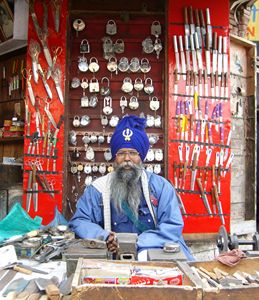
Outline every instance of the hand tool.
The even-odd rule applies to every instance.
[[[206,67],[207,75],[210,75],[211,71],[211,57],[209,41],[209,36],[210,35],[206,34],[206,42],[205,55]]]
[[[195,13],[196,25],[196,29],[195,27],[197,35],[198,36],[199,48],[202,48],[203,46],[202,36],[201,31],[200,22],[199,13],[198,9],[195,9]]]
[[[218,190],[216,185],[215,184],[212,188],[213,194],[215,198],[216,204],[218,211],[218,212],[222,225],[225,225],[225,221],[223,213],[221,201],[219,199],[219,195]]]
[[[230,153],[230,155],[227,161],[225,166],[225,170],[223,174],[223,177],[225,177],[226,173],[229,169],[230,165],[232,162],[234,158],[234,153]]]
[[[224,157],[224,161],[226,161],[228,157],[229,148],[227,148],[231,145],[230,144],[231,139],[232,131],[230,128],[228,135],[226,146],[227,146],[225,150]]]
[[[179,188],[183,187],[182,186],[182,181],[183,165],[183,159],[182,150],[182,146],[179,145],[178,148],[178,152],[180,164],[179,180]]]
[[[216,75],[217,69],[217,61],[218,57],[217,42],[217,32],[214,32],[213,35],[213,42],[212,59],[212,72],[215,76]]]
[[[184,7],[184,26],[185,36],[189,37],[190,33],[190,27],[188,21],[188,7]]]
[[[203,203],[207,211],[211,218],[212,216],[212,214],[210,206],[206,195],[203,189],[201,181],[201,178],[197,178],[196,181],[197,179],[197,183],[200,191],[201,197],[203,201]]]
[[[194,35],[190,35],[190,44],[191,48],[192,64],[192,69],[195,74],[197,74],[198,70],[197,64],[197,60],[195,48],[194,43]]]
[[[64,104],[64,99],[63,94],[62,92],[60,82],[61,84],[61,77],[62,73],[60,68],[56,66],[52,73],[52,77],[54,81],[56,89],[59,99],[62,104]]]
[[[32,170],[30,170],[29,173],[27,187],[26,203],[26,211],[28,212],[30,211],[30,207],[32,196]]]
[[[187,215],[187,213],[181,197],[179,194],[180,193],[176,193],[180,209],[183,215]]]
[[[217,66],[217,70],[219,77],[219,81],[223,80],[222,79],[222,68],[223,64],[222,47],[222,36],[218,36],[218,53]]]
[[[52,49],[54,55],[53,56],[52,66],[48,68],[48,70],[46,78],[49,79],[53,72],[54,71],[58,56],[60,56],[62,52],[62,48],[58,46],[59,47],[54,47],[53,50]]]
[[[54,128],[57,128],[57,126],[54,118],[49,109],[50,109],[50,104],[52,100],[47,97],[45,101],[44,99],[45,103],[44,110],[47,116],[49,121],[50,121]]]
[[[196,175],[197,171],[197,167],[199,158],[200,148],[199,146],[195,145],[193,151],[191,161],[192,159],[192,164],[191,171],[192,169],[191,180],[191,189],[193,192],[194,188]]]
[[[32,168],[32,183],[33,197],[34,207],[34,211],[37,212],[38,210],[38,194],[39,190],[38,189],[38,185],[36,177],[37,170],[35,165],[33,165]]]
[[[43,11],[43,15],[42,30],[44,34],[48,35],[48,9],[46,1],[42,1]]]
[[[25,79],[26,79],[28,92],[31,103],[34,107],[35,104],[35,99],[31,83],[32,71],[31,69],[28,70],[24,68],[22,71],[22,74]]]
[[[178,182],[177,169],[177,165],[176,161],[174,161],[173,166],[174,180],[174,185],[175,189],[178,189]]]
[[[206,35],[206,30],[204,18],[202,10],[200,8],[199,12],[201,27],[201,33],[203,41],[203,45],[205,45]]]
[[[183,173],[183,184],[182,188],[185,189],[185,184],[187,171],[187,167],[189,162],[190,148],[188,145],[186,146],[185,159]]]
[[[204,191],[206,190],[208,181],[208,169],[211,156],[212,152],[212,149],[210,148],[209,147],[206,151],[206,159],[204,173],[205,171],[204,187]]]
[[[198,35],[196,31],[194,34],[194,39],[196,51],[197,58],[198,64],[198,70],[202,73],[203,68],[202,55],[202,48],[200,48],[199,44]]]
[[[53,8],[54,21],[55,27],[55,31],[58,33],[60,30],[60,22],[61,6],[62,0],[52,0],[51,3],[52,3],[54,10]]]
[[[47,93],[47,95],[51,100],[53,96],[52,97],[52,92],[47,81],[46,76],[46,72],[39,70],[39,73],[41,76],[44,87]]]
[[[38,83],[39,74],[38,73],[38,63],[39,63],[38,59],[40,51],[41,51],[39,43],[37,41],[31,40],[29,46],[29,53],[31,57],[32,61],[32,68],[33,78],[35,83]]]
[[[189,37],[190,36],[186,35],[185,34],[184,39],[186,59],[186,67],[187,71],[190,71],[191,70],[190,57],[189,41]]]
[[[223,39],[223,72],[224,74],[228,73],[228,57],[227,48],[228,40],[227,36],[224,36]]]
[[[178,50],[177,37],[175,34],[173,37],[173,41],[175,56],[175,62],[177,73],[177,79],[181,78],[180,77],[179,73],[180,74],[181,73],[180,60],[179,52]]]
[[[177,72],[178,72],[176,68],[174,71],[174,77],[173,75],[174,79],[174,101],[177,101],[178,95],[178,76]]]
[[[31,15],[35,30],[38,36],[39,38],[41,34],[41,32],[42,32],[38,22],[37,16],[34,9],[35,0],[31,0],[30,2],[29,0],[29,11],[30,15]]]
[[[209,8],[206,8],[206,19],[207,27],[206,25],[207,29],[207,33],[209,37],[209,43],[211,49],[212,47],[212,29],[210,16],[210,12]]]
[[[190,35],[196,34],[195,33],[195,26],[193,16],[193,10],[191,5],[188,10],[189,10],[189,18],[190,22],[189,27],[190,25]]]
[[[179,47],[181,60],[182,76],[185,81],[186,81],[186,67],[185,56],[183,46],[183,41],[182,36],[177,37],[179,38]]]

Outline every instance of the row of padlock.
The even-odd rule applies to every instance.
[[[115,73],[118,74],[118,71],[123,72],[121,73],[130,72],[134,73],[141,72],[145,74],[148,73],[151,69],[151,65],[148,59],[146,58],[139,59],[138,57],[134,57],[130,60],[126,57],[121,57],[119,61],[117,61],[117,57],[111,56],[108,60],[106,67],[111,73]],[[87,58],[83,55],[78,58],[78,68],[80,71],[85,73],[89,70],[90,72],[95,73],[99,71],[100,69],[100,65],[97,58],[92,56],[89,60],[88,64]]]
[[[90,132],[85,132],[82,136],[81,141],[82,139],[83,144],[91,144],[98,143],[99,145],[105,143],[109,144],[112,136],[112,133],[105,134],[100,132],[96,132],[88,133]],[[77,145],[78,141],[78,135],[81,135],[76,132],[77,131],[71,130],[69,134],[69,144],[75,146]],[[159,141],[159,135],[155,134],[148,134],[148,136],[149,142],[151,146],[155,144]]]
[[[146,161],[148,162],[159,161],[159,162],[163,161],[164,156],[163,154],[163,150],[161,149],[156,149],[150,148],[147,153],[145,160]],[[85,144],[85,150],[84,159],[90,161],[94,161],[95,159],[95,152],[93,147],[88,144]],[[112,155],[111,150],[110,148],[106,148],[103,153],[104,155],[104,160],[108,162],[112,160]],[[80,158],[82,153],[81,153],[77,147],[74,147],[73,151],[72,151],[71,155],[73,159],[78,159]]]

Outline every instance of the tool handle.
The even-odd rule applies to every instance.
[[[32,274],[32,271],[24,268],[20,266],[16,265],[13,267],[13,270],[21,273],[29,275]]]
[[[186,7],[184,7],[184,24],[188,24],[188,8]]]
[[[197,27],[200,27],[200,22],[199,13],[198,9],[195,9],[195,13],[196,23]]]
[[[200,20],[201,24],[202,25],[200,26],[205,28],[205,22],[202,10],[199,10]]]
[[[191,5],[189,8],[189,10],[190,24],[194,24],[193,15],[193,10]]]

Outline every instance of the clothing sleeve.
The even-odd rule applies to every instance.
[[[155,230],[149,230],[144,232],[139,235],[137,244],[139,251],[150,248],[163,248],[165,242],[178,242],[182,250],[186,256],[189,261],[194,259],[191,254],[182,237],[183,221],[175,191],[172,185],[164,178],[160,176],[153,174],[150,178],[149,185],[151,189],[158,201],[157,212],[157,225]]]
[[[97,238],[105,240],[108,236],[109,232],[103,229],[103,206],[101,192],[97,191],[95,187],[89,186],[84,193],[80,198],[77,203],[76,211],[74,215],[69,222],[69,226],[72,231],[80,238]]]

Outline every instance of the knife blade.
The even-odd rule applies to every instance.
[[[32,167],[32,184],[33,194],[34,210],[36,213],[38,210],[38,184],[36,178],[36,171],[37,173],[36,167],[34,164]]]
[[[223,72],[224,74],[228,72],[228,58],[227,47],[228,41],[226,36],[224,36],[223,39]]]
[[[29,80],[27,78],[27,85],[29,97],[31,102],[34,107],[35,105],[35,97],[33,91],[32,86]]]
[[[204,35],[206,36],[206,42],[205,55],[206,65],[207,75],[210,75],[211,73],[211,59],[210,54],[211,56],[209,42],[209,38],[208,34]]]
[[[198,64],[198,70],[201,71],[203,70],[202,53],[202,51],[199,46],[198,36],[197,32],[195,32],[194,37],[196,51]]]
[[[197,61],[196,53],[194,45],[194,42],[193,35],[190,35],[190,42],[191,50],[192,60],[193,72],[196,73],[198,72]]]
[[[44,271],[37,268],[31,267],[33,266],[26,265],[21,262],[18,262],[17,265],[23,268],[31,271],[36,273],[43,274],[49,274],[49,272]]]
[[[207,29],[207,33],[209,37],[209,43],[211,49],[212,46],[212,29],[210,16],[210,12],[209,8],[206,8],[206,15]]]
[[[200,191],[201,197],[203,201],[203,203],[207,211],[210,216],[211,217],[212,217],[212,213],[207,197],[203,189],[201,181],[201,178],[197,178],[196,180]]]
[[[213,195],[215,199],[217,208],[218,210],[218,212],[222,225],[225,225],[225,221],[223,213],[221,201],[219,200],[219,196],[217,187],[215,184],[212,189]]]
[[[64,100],[62,91],[58,81],[55,80],[55,84],[56,90],[58,94],[59,99],[62,104],[64,104]]]
[[[29,171],[29,175],[28,179],[27,190],[29,193],[27,193],[26,198],[26,211],[29,212],[30,210],[31,201],[32,195],[31,190],[32,192],[32,171]]]
[[[218,57],[216,56],[218,56],[217,43],[217,32],[214,32],[213,35],[213,43],[212,60],[212,73],[215,75],[217,71],[217,61]]]
[[[183,79],[186,80],[186,64],[184,51],[183,46],[183,41],[182,36],[179,36],[179,47],[181,60],[182,74]]]
[[[52,92],[46,80],[43,79],[43,84],[47,93],[48,96],[51,100],[53,96],[52,97]]]

